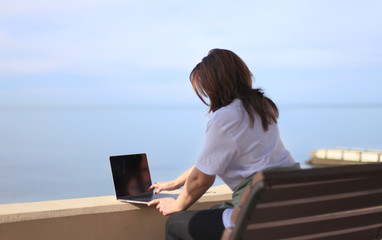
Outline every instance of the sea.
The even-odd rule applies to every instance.
[[[208,116],[207,109],[202,106],[93,106],[73,107],[4,107],[0,109],[0,204],[41,201],[114,195],[114,191],[108,156],[137,153],[146,153],[148,157],[152,181],[165,181],[173,179],[194,164],[203,145]],[[382,105],[292,105],[280,107],[279,127],[282,140],[295,159],[305,168],[312,167],[306,163],[313,149],[338,147],[382,150]],[[215,185],[224,184],[217,178]]]

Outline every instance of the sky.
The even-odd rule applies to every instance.
[[[183,0],[141,1],[117,0],[0,0],[0,108],[44,106],[90,106],[191,105],[200,104],[192,89],[188,78],[191,70],[212,48],[222,48],[234,51],[246,62],[254,76],[254,87],[261,87],[278,105],[382,105],[381,91],[382,87],[382,1],[378,0],[261,0]]]

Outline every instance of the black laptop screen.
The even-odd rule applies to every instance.
[[[111,167],[117,198],[122,198],[128,196],[146,192],[151,185],[151,179],[147,159],[146,154],[135,154],[133,155],[129,155],[111,156],[110,159]]]

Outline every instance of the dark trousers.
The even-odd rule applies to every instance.
[[[188,240],[195,239],[200,240],[207,239],[205,240],[221,239],[224,229],[223,221],[222,220],[222,216],[224,209],[209,209],[207,210],[185,211],[172,214],[167,220],[166,225],[166,240]]]

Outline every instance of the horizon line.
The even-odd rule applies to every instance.
[[[0,104],[0,111],[9,110],[95,110],[99,109],[100,110],[105,109],[103,110],[133,109],[137,110],[141,109],[160,108],[205,108],[206,106],[202,104],[154,104],[145,103],[141,104],[8,104]],[[291,104],[276,104],[281,109],[329,109],[352,108],[357,109],[362,108],[382,108],[382,103],[307,103],[301,104],[293,103]]]

